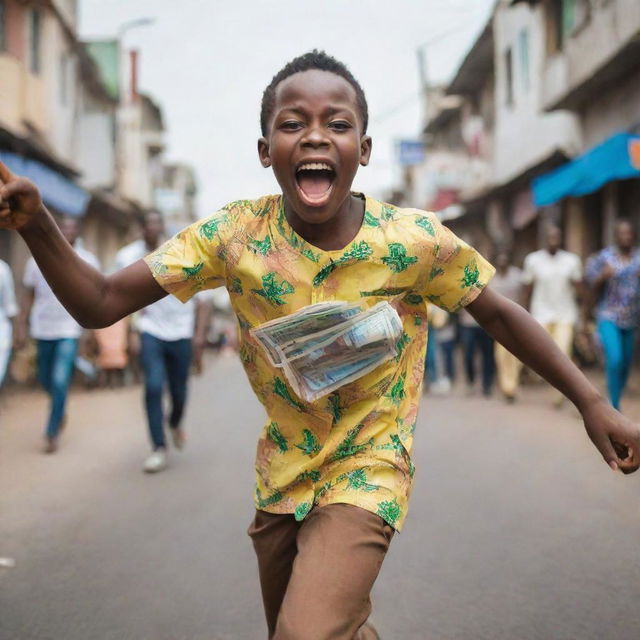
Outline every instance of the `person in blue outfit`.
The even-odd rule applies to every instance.
[[[596,297],[596,316],[598,333],[604,351],[607,386],[610,401],[616,409],[620,409],[620,400],[626,386],[633,359],[635,331],[638,324],[640,307],[640,250],[635,246],[636,236],[632,223],[625,219],[621,219],[616,224],[614,245],[603,249],[588,261],[586,269],[586,279]]]

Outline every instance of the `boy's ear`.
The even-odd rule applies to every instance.
[[[258,152],[260,161],[263,167],[267,168],[271,166],[271,161],[269,153],[269,146],[267,141],[265,137],[261,137],[258,141]]]
[[[361,151],[360,166],[367,166],[369,162],[371,154],[372,148],[372,137],[364,135],[361,139]]]

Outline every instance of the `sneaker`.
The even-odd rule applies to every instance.
[[[149,473],[155,473],[164,470],[167,466],[167,455],[165,449],[157,449],[148,456],[145,461],[143,467],[144,472]]]
[[[170,431],[172,439],[173,445],[177,450],[181,450],[184,448],[186,441],[186,437],[184,431],[179,427],[176,428],[170,427],[169,431]]]

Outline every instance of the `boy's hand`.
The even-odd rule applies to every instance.
[[[41,211],[43,206],[39,191],[35,185],[28,179],[16,176],[0,161],[0,228],[19,230],[31,221],[33,217]]]
[[[582,413],[586,430],[590,438],[611,468],[615,470],[619,469],[626,474],[635,472],[640,466],[640,429],[633,423],[602,399],[587,407]]]

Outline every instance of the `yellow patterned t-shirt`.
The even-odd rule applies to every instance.
[[[254,201],[237,201],[182,231],[145,259],[156,279],[163,288],[184,302],[200,290],[226,285],[238,320],[240,333],[240,356],[253,390],[265,408],[268,416],[257,449],[255,504],[258,509],[274,513],[294,514],[301,521],[315,504],[349,503],[376,513],[399,531],[406,515],[414,468],[410,457],[422,384],[427,336],[427,302],[453,312],[474,300],[493,274],[493,266],[441,224],[435,215],[414,209],[402,209],[365,197],[365,214],[361,228],[351,243],[342,250],[324,251],[306,242],[286,221],[281,196],[267,196]],[[250,334],[250,329],[314,303],[333,300],[360,303],[364,309],[386,300],[398,311],[404,330],[397,343],[397,355],[366,375],[309,404],[295,395],[280,370],[274,368]]]

